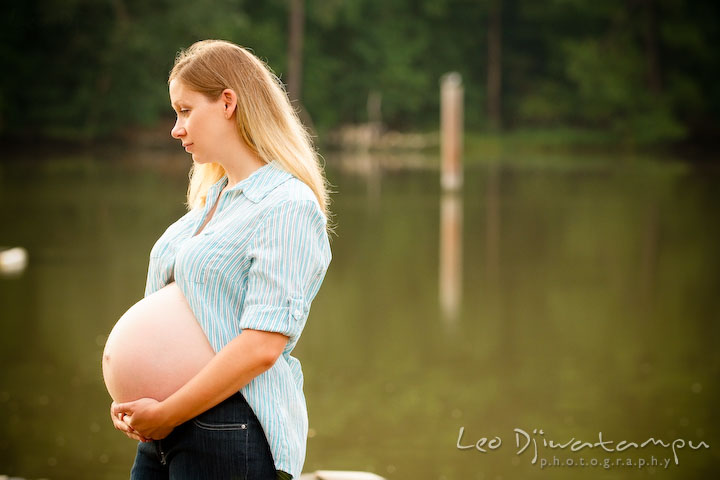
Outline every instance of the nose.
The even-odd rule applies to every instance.
[[[185,135],[186,135],[186,131],[184,127],[179,125],[179,122],[176,122],[174,126],[171,131],[171,136],[174,138],[178,139]]]

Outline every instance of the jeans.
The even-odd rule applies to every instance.
[[[287,473],[275,470],[274,463],[265,434],[256,416],[242,395],[238,392],[218,405],[175,428],[166,438],[145,443],[139,442],[135,461],[131,471],[131,480],[274,480],[287,477]]]

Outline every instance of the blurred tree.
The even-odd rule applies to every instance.
[[[366,122],[368,97],[382,98],[383,122],[394,129],[425,129],[438,127],[438,80],[447,71],[457,71],[463,76],[466,99],[465,119],[468,129],[573,126],[604,130],[630,143],[654,143],[688,138],[714,139],[720,129],[720,89],[716,81],[720,66],[716,52],[720,3],[677,0],[549,0],[542,2],[529,0],[269,0],[260,3],[243,0],[197,0],[193,2],[122,0],[16,0],[9,2],[0,21],[0,57],[5,73],[0,80],[0,134],[6,137],[57,137],[67,139],[92,139],[114,134],[128,127],[148,127],[170,113],[165,80],[177,50],[203,38],[223,38],[251,48],[285,81],[291,98],[302,99],[319,132],[345,123]]]
[[[502,13],[502,0],[491,0],[490,3],[488,33],[488,64],[487,68],[488,110],[488,114],[490,125],[493,129],[497,130],[501,128],[502,122],[501,118],[502,70],[502,29],[501,25]]]
[[[288,94],[291,101],[300,100],[300,91],[302,75],[302,58],[303,40],[304,18],[304,0],[290,0],[289,5],[289,25],[288,64]]]

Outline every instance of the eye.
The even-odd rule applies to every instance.
[[[185,115],[189,114],[190,110],[188,109],[181,109],[180,112],[181,115]]]

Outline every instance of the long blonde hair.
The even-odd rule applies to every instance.
[[[296,112],[292,107],[282,83],[267,64],[246,49],[230,42],[219,40],[203,40],[195,43],[178,54],[168,80],[178,79],[189,88],[202,94],[211,100],[217,100],[225,89],[229,88],[235,91],[237,98],[236,120],[238,132],[248,146],[266,163],[277,160],[281,167],[309,186],[313,191],[324,214],[329,219],[329,188],[323,170],[309,134],[300,121]],[[204,207],[209,188],[226,174],[224,168],[217,163],[193,164],[187,195],[187,205],[189,209]],[[332,231],[329,220],[328,229]]]

